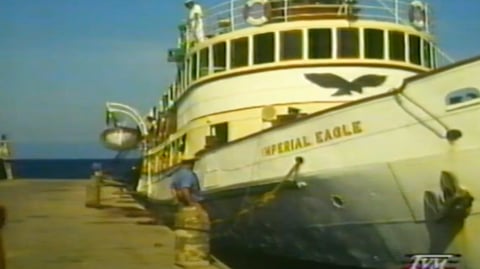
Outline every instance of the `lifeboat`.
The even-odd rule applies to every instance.
[[[140,132],[137,128],[125,127],[113,127],[107,129],[103,131],[100,137],[102,142],[105,147],[111,150],[118,151],[123,151],[136,149],[139,145],[142,140],[142,136]]]

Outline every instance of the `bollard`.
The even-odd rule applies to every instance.
[[[184,207],[179,210],[175,216],[175,264],[183,267],[206,266],[210,265],[209,259],[210,255],[209,233],[210,227],[208,216],[204,211],[196,207]]]
[[[5,161],[4,163],[4,167],[6,175],[7,180],[13,180],[14,178],[14,176],[11,162],[9,161]]]
[[[85,206],[91,208],[99,208],[101,205],[101,192],[102,176],[99,172],[95,172],[90,181],[87,185],[86,188],[86,197]]]
[[[6,220],[6,209],[4,206],[0,205],[0,269],[6,269],[5,253],[3,245],[3,237],[2,233]]]

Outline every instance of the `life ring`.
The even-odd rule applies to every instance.
[[[248,0],[245,5],[243,12],[243,16],[245,21],[249,23],[250,25],[259,26],[264,24],[269,21],[269,19],[271,11],[270,5],[268,4],[269,0]],[[250,16],[250,12],[252,7],[257,4],[263,6],[263,15],[257,18]]]
[[[424,29],[426,25],[426,12],[425,7],[422,2],[421,2],[417,0],[415,0],[410,3],[409,17],[410,22],[415,28],[420,29]]]

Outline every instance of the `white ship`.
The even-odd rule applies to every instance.
[[[138,129],[118,126],[105,130],[103,138],[111,149],[132,149],[141,144],[144,155],[143,173],[136,189],[146,206],[168,223],[175,208],[172,202],[169,174],[177,167],[182,156],[198,156],[195,167],[212,223],[212,243],[221,246],[238,246],[271,254],[313,261],[370,268],[397,268],[406,261],[406,254],[461,254],[458,265],[466,269],[480,269],[480,204],[474,200],[480,196],[480,168],[476,167],[480,154],[480,57],[449,64],[446,56],[438,49],[432,29],[431,6],[424,2],[400,0],[364,0],[352,1],[234,0],[204,9],[205,40],[169,51],[170,61],[176,62],[178,75],[150,118],[151,128],[134,109],[120,104],[106,103],[109,115],[127,115],[137,123]]]

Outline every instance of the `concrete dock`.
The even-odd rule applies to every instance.
[[[0,181],[0,201],[8,210],[7,222],[3,232],[7,269],[43,268],[54,269],[98,269],[110,268],[121,269],[160,269],[179,269],[174,264],[174,238],[172,230],[160,225],[152,225],[150,217],[127,195],[118,193],[118,189],[108,187],[103,189],[102,209],[85,208],[85,188],[88,180],[13,180],[11,181]],[[219,268],[219,266],[209,266],[204,268]]]

